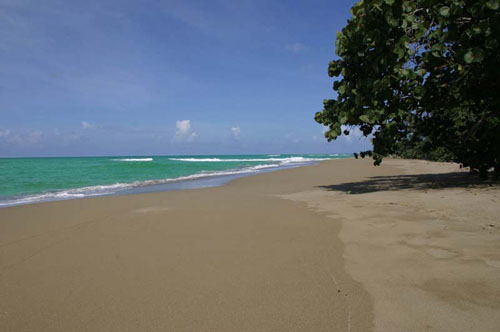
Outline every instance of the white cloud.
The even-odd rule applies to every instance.
[[[348,142],[350,142],[354,139],[358,139],[362,137],[364,135],[358,127],[348,127],[344,125],[341,126],[341,127],[342,133],[344,130],[348,130],[349,131],[349,135],[343,135],[344,139]]]
[[[95,126],[86,121],[82,121],[81,124],[82,129],[90,129],[94,127],[95,127]]]
[[[17,144],[36,144],[41,142],[44,138],[44,134],[39,131],[34,131],[27,133],[14,133],[9,130],[10,129],[0,130],[0,143]]]
[[[343,125],[341,126],[342,134],[342,135],[338,137],[338,141],[343,142],[351,143],[354,140],[359,140],[362,136],[363,138],[363,134],[359,128],[355,126],[351,127]],[[322,126],[321,133],[321,135],[313,135],[312,138],[314,141],[325,142],[327,141],[324,136],[324,135],[330,128],[327,126]],[[344,134],[345,129],[349,131],[349,135],[344,135]]]
[[[178,120],[180,121],[176,121],[176,132],[173,140],[180,141],[192,142],[197,136],[197,134],[192,128],[190,120]]]
[[[234,138],[238,138],[240,134],[241,130],[239,126],[235,126],[230,128],[232,134]]]
[[[176,127],[180,133],[185,133],[191,130],[191,125],[190,120],[179,120],[181,121],[176,121]]]
[[[40,142],[43,138],[43,133],[39,131],[35,131],[30,133],[24,137],[24,142],[28,144],[35,144]]]
[[[10,131],[9,129],[4,129],[6,130],[0,130],[0,138],[5,138],[9,136],[11,132]]]
[[[295,42],[297,43],[288,44],[286,45],[286,49],[291,52],[294,53],[299,53],[305,50],[306,48],[307,47],[303,44],[299,42]]]

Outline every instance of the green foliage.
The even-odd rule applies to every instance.
[[[436,146],[427,140],[422,140],[424,141],[410,143],[405,141],[399,142],[396,150],[396,154],[402,158],[413,159],[421,159],[434,161],[447,162],[455,160],[453,154],[444,147],[440,146]]]
[[[330,127],[324,136],[330,141],[342,135],[342,129],[359,126],[364,135],[372,137],[374,162],[378,166],[384,156],[393,154],[426,156],[435,159],[453,160],[480,171],[483,176],[490,167],[499,167],[500,161],[500,0],[445,0],[441,1],[429,0],[361,0],[351,8],[352,16],[342,31],[337,33],[336,48],[338,59],[331,61],[328,68],[329,77],[337,77],[332,87],[337,93],[336,99],[324,100],[324,110],[315,114],[316,121]],[[444,157],[437,157],[440,152]]]

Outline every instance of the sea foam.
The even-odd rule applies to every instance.
[[[102,166],[107,164],[103,161],[124,163],[117,171],[122,172],[127,163],[149,163],[148,168],[134,167],[133,171],[137,173],[142,172],[155,171],[154,176],[160,179],[119,181],[114,183],[89,185],[79,187],[54,190],[48,190],[38,193],[22,193],[14,195],[0,197],[0,207],[48,201],[71,199],[93,196],[113,195],[126,191],[125,193],[134,193],[134,188],[157,185],[222,176],[228,176],[264,172],[268,170],[289,167],[295,167],[329,159],[342,158],[342,156],[330,155],[330,157],[309,155],[300,156],[265,155],[261,156],[232,156],[163,157],[130,157],[97,159]],[[186,172],[193,172],[182,176],[175,176],[177,169],[182,169]],[[114,175],[110,169],[115,172],[116,168],[105,168],[106,174]],[[210,165],[206,163],[228,163],[225,165]],[[92,163],[96,163],[96,158],[88,158]],[[173,161],[169,163],[164,160]],[[193,163],[191,166],[186,163]],[[141,173],[141,177],[146,174]]]
[[[264,164],[238,169],[234,169],[219,171],[201,171],[197,173],[181,177],[160,179],[155,180],[137,181],[126,183],[117,183],[105,185],[100,185],[69,189],[59,191],[47,192],[39,194],[28,195],[20,197],[14,197],[11,199],[0,201],[0,207],[19,205],[40,202],[59,200],[63,200],[96,196],[112,195],[124,190],[139,187],[163,184],[176,182],[193,180],[212,177],[233,175],[255,173],[265,169],[280,167],[282,165],[274,164]]]
[[[319,161],[328,160],[332,158],[315,158],[293,157],[287,157],[285,158],[264,158],[246,159],[242,159],[208,158],[170,158],[170,160],[180,161],[187,162],[269,162],[292,163],[299,163]]]

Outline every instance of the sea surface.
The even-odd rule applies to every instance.
[[[113,157],[75,157],[53,158],[0,158],[0,207],[48,201],[108,195],[126,194],[153,191],[162,191],[219,185],[233,178],[276,169],[302,166],[324,160],[346,158],[351,157],[351,154],[303,154],[299,155],[281,154],[267,154],[265,155],[216,155],[194,156],[141,156]]]

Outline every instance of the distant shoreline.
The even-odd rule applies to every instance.
[[[95,159],[100,161],[116,163],[123,162],[124,166],[135,167],[142,167],[146,172],[150,170],[149,163],[163,160],[167,160],[166,166],[167,171],[175,167],[181,168],[185,167],[188,171],[187,175],[182,175],[182,169],[179,175],[174,174],[164,179],[140,180],[129,179],[129,182],[119,179],[114,183],[97,184],[56,190],[49,190],[39,193],[5,196],[0,196],[0,208],[29,204],[93,197],[115,196],[154,192],[159,192],[176,190],[191,189],[220,186],[236,178],[278,170],[309,165],[321,161],[339,158],[349,158],[349,154],[340,154],[318,155],[311,154],[297,155],[274,155],[232,155],[174,156],[148,156],[92,157],[60,158],[63,162],[70,158],[72,163],[80,159],[87,160]],[[205,171],[213,166],[217,166],[222,163],[226,163],[225,168],[215,168],[211,171]],[[201,164],[197,170],[190,171],[191,166]],[[140,170],[133,169],[137,177],[141,177]],[[181,163],[172,166],[167,163],[171,162]],[[248,159],[238,159],[243,157]]]

